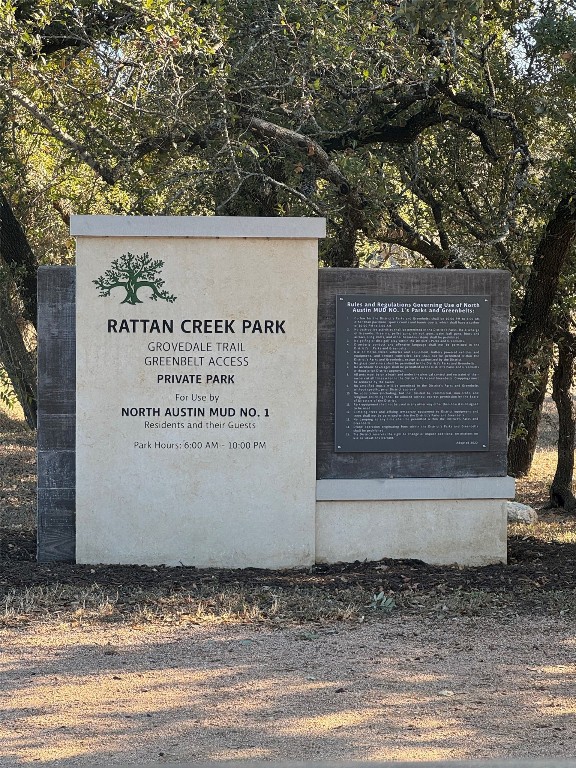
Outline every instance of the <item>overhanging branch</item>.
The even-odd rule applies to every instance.
[[[49,117],[43,112],[23,93],[7,83],[4,79],[0,78],[0,92],[12,99],[25,109],[53,136],[76,155],[102,178],[107,184],[113,184],[118,180],[113,168],[99,161],[81,144],[74,139],[68,132],[61,128]]]
[[[313,139],[303,134],[257,117],[248,117],[244,120],[248,128],[254,133],[291,146],[305,153],[313,164],[318,168],[322,177],[338,187],[341,194],[345,195],[350,192],[350,185],[346,178],[335,163],[331,161],[330,157],[323,147]]]

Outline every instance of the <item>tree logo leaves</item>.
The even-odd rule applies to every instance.
[[[151,259],[148,252],[139,255],[128,252],[118,259],[113,260],[110,267],[103,275],[92,281],[99,288],[99,296],[104,297],[110,296],[112,290],[116,288],[124,289],[125,295],[121,303],[136,304],[143,303],[139,294],[154,301],[162,300],[172,303],[178,298],[163,288],[165,282],[160,276],[164,261]]]

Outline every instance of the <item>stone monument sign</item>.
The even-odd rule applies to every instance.
[[[257,563],[270,568],[314,563],[317,262],[317,238],[324,233],[324,220],[246,219],[75,217],[71,229],[77,240],[76,295],[76,557],[78,562],[156,563],[240,567]]]
[[[325,234],[323,219],[297,219],[82,217],[72,218],[71,229],[77,240],[77,267],[40,267],[39,274],[38,559],[102,563],[278,568],[385,558],[417,558],[433,563],[484,564],[506,560],[506,499],[514,497],[514,479],[507,477],[507,388],[510,274],[495,270],[377,269],[317,269],[317,239]]]

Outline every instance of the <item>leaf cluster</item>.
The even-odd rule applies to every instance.
[[[5,76],[0,98],[7,119],[0,152],[15,188],[50,203],[54,234],[60,231],[62,200],[77,212],[161,214],[323,215],[329,223],[325,263],[355,262],[359,241],[365,242],[369,252],[385,243],[397,249],[401,260],[414,253],[433,265],[501,266],[511,269],[522,289],[533,245],[556,199],[574,183],[570,148],[576,140],[564,106],[570,62],[556,59],[573,42],[574,18],[569,2],[548,3],[544,16],[531,3],[446,0],[433,6],[420,0],[402,3],[361,0],[283,0],[210,0],[197,4],[151,0],[139,2],[69,3],[41,0],[6,5],[0,20],[0,34],[11,43],[2,60]]]

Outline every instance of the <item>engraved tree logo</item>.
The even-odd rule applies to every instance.
[[[92,281],[100,290],[99,296],[104,297],[109,296],[114,288],[123,288],[127,294],[121,303],[128,303],[134,305],[142,302],[137,293],[144,288],[150,289],[151,294],[147,297],[154,301],[160,299],[173,303],[177,297],[163,288],[165,282],[159,275],[164,264],[164,261],[151,259],[148,253],[137,255],[129,252],[118,259],[113,260],[110,267],[103,275]]]

